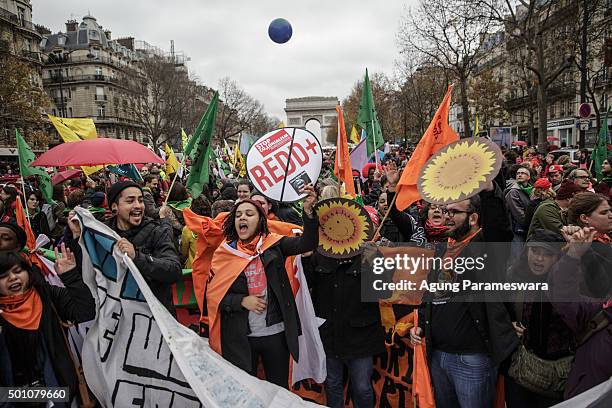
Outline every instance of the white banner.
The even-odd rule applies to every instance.
[[[117,250],[114,245],[119,237],[110,228],[94,219],[87,210],[76,208],[82,228],[81,238],[83,279],[93,293],[97,308],[96,319],[87,334],[83,348],[83,367],[88,384],[104,407],[175,407],[239,408],[244,407],[312,407],[317,405],[305,401],[287,390],[256,378],[234,366],[210,349],[207,340],[178,323],[155,297],[131,259]]]

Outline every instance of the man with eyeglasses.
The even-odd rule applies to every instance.
[[[570,173],[568,178],[576,184],[581,190],[583,192],[588,190],[590,186],[591,182],[591,175],[588,169],[573,169]]]
[[[423,303],[419,310],[419,327],[411,328],[410,335],[413,344],[421,342],[425,336],[427,354],[437,407],[491,407],[494,403],[498,366],[510,356],[519,343],[514,331],[508,311],[502,302],[463,302],[453,297],[465,294],[449,292],[426,292],[423,297]],[[449,237],[448,242],[436,246],[436,256],[443,258],[477,258],[486,253],[485,267],[482,271],[470,270],[461,274],[446,270],[433,270],[428,277],[429,282],[453,281],[460,282],[465,279],[473,281],[503,281],[503,274],[506,255],[499,245],[489,247],[488,242],[508,242],[513,238],[501,189],[491,181],[485,190],[469,199],[447,205],[444,212]]]

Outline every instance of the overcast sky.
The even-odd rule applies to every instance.
[[[383,2],[356,0],[172,0],[32,0],[34,23],[46,26],[53,32],[64,31],[66,19],[74,18],[80,21],[89,11],[105,29],[110,29],[114,38],[132,36],[169,51],[171,39],[175,41],[175,50],[184,52],[191,60],[188,64],[189,70],[206,85],[216,88],[219,79],[228,76],[234,80],[251,95],[262,102],[267,113],[285,120],[285,99],[308,96],[336,96],[341,99],[347,96],[356,81],[363,78],[366,66],[372,72],[393,73],[394,62],[399,56],[395,40],[400,18],[415,0],[387,0]],[[275,44],[268,38],[267,29],[270,22],[279,17],[289,20],[293,28],[293,38],[286,44]]]

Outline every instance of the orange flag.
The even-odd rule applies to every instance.
[[[435,403],[432,384],[425,354],[424,337],[421,344],[414,345],[413,366],[413,378],[412,393],[413,397],[416,401],[419,408],[435,408]],[[414,327],[418,327],[418,310],[414,312]]]
[[[454,86],[450,85],[432,121],[418,144],[400,178],[396,188],[397,193],[395,205],[401,212],[421,198],[417,188],[417,181],[419,173],[429,158],[439,150],[445,146],[460,139],[459,136],[448,124],[448,114],[450,106],[453,87]]]
[[[354,198],[356,195],[352,174],[352,170],[345,126],[342,111],[339,104],[335,107],[338,114],[338,131],[336,155],[334,169],[334,175],[344,184],[347,194]]]
[[[31,264],[37,265],[43,273],[46,269],[38,258],[34,253],[34,249],[36,248],[36,238],[30,225],[19,197],[15,201],[15,211],[16,221],[17,225],[21,227],[26,234],[26,246],[29,254],[28,258]]]

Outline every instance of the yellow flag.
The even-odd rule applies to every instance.
[[[285,127],[285,125],[283,121],[280,121],[277,127],[278,128],[280,129]]]
[[[356,129],[354,125],[353,125],[351,130],[350,137],[350,141],[355,144],[358,144],[360,141],[360,139]]]
[[[56,129],[64,141],[65,142],[70,142],[82,140],[93,139],[97,137],[95,125],[91,118],[64,118],[48,115],[49,118]]]
[[[180,164],[177,159],[174,153],[172,148],[166,144],[164,146],[166,157],[166,173],[168,174],[172,174],[177,172],[180,166]]]
[[[234,165],[238,170],[239,168],[239,177],[245,177],[246,175],[246,168],[244,159],[241,153],[240,152],[238,144],[237,143],[234,149],[234,160],[233,158]]]
[[[93,139],[97,137],[95,125],[91,118],[64,118],[48,115],[49,118],[57,131],[64,142],[74,142],[89,139]],[[104,166],[81,166],[82,169],[85,175],[88,176],[102,169]]]
[[[477,137],[480,132],[479,127],[479,122],[478,115],[476,112],[475,117],[475,121],[473,137]]]
[[[185,129],[181,129],[181,133],[182,143],[183,152],[184,152],[186,147],[188,143],[188,137],[184,130]]]

